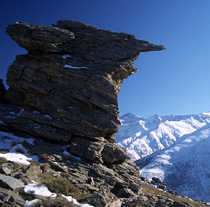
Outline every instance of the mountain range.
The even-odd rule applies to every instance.
[[[208,202],[210,201],[210,162],[209,158],[210,152],[210,112],[208,113],[202,113],[195,115],[176,116],[176,115],[165,116],[155,115],[148,118],[144,118],[130,113],[126,114],[121,117],[121,121],[122,125],[119,127],[119,131],[116,135],[116,143],[126,148],[128,153],[140,168],[141,175],[148,178],[150,180],[154,177],[158,177],[161,181],[166,182],[169,188],[175,190],[180,195],[184,195]]]

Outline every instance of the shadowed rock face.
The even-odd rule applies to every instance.
[[[13,25],[9,25],[6,29],[6,33],[22,47],[28,50],[28,54],[17,56],[15,60],[8,70],[7,77],[7,83],[10,87],[6,93],[5,98],[7,103],[13,104],[21,106],[19,114],[16,118],[3,120],[14,127],[38,136],[53,140],[60,140],[62,139],[67,141],[76,136],[84,137],[101,141],[105,141],[114,142],[115,137],[114,135],[117,131],[120,124],[118,113],[119,113],[117,95],[120,90],[120,86],[124,79],[138,70],[132,66],[134,60],[138,58],[139,52],[158,51],[163,50],[164,46],[158,46],[150,44],[146,41],[138,40],[132,35],[101,30],[95,27],[91,26],[75,21],[61,20],[51,27],[17,22]],[[20,119],[25,124],[20,124]],[[30,122],[30,126],[26,123]]]
[[[4,80],[0,79],[0,103],[2,101],[6,91],[5,88],[4,83],[3,85],[3,81]]]
[[[144,188],[152,189],[152,195],[145,193],[141,181],[145,179],[140,176],[139,169],[126,153],[126,149],[109,142],[114,142],[114,133],[118,130],[119,123],[117,98],[122,80],[138,70],[131,65],[138,56],[139,52],[156,51],[164,49],[164,47],[152,45],[145,41],[136,40],[133,35],[100,30],[96,28],[79,22],[69,21],[61,21],[51,27],[20,23],[8,26],[6,33],[21,46],[28,50],[28,54],[18,56],[7,72],[7,82],[10,87],[6,94],[4,86],[0,78],[0,98],[4,98],[4,103],[0,103],[0,131],[5,131],[10,133],[1,133],[0,142],[9,143],[4,145],[7,149],[0,149],[2,154],[9,152],[20,153],[16,147],[20,145],[26,149],[28,155],[32,157],[36,156],[43,165],[33,161],[27,166],[4,159],[0,159],[0,205],[26,207],[25,201],[39,198],[31,192],[26,192],[21,186],[35,181],[42,184],[42,178],[53,176],[59,184],[59,178],[65,178],[69,182],[74,185],[76,189],[88,194],[88,198],[83,198],[82,201],[98,207],[147,206],[192,206],[187,203],[181,203],[163,196],[161,191],[157,196],[153,194],[157,190],[148,186]],[[40,138],[59,142],[65,145],[54,144]],[[21,144],[14,146],[19,139],[15,135],[20,136]]]

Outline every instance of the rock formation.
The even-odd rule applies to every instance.
[[[120,86],[124,79],[138,70],[132,66],[134,60],[138,58],[140,52],[157,51],[163,50],[164,47],[151,44],[146,41],[138,40],[132,35],[101,30],[95,27],[74,21],[61,20],[51,27],[17,22],[13,25],[9,25],[6,29],[6,33],[22,47],[28,50],[28,54],[17,56],[13,64],[9,67],[7,75],[7,83],[10,87],[5,96],[5,102],[12,104],[18,105],[22,108],[19,118],[23,124],[19,125],[19,121],[11,120],[4,120],[7,122],[12,123],[14,127],[30,133],[34,135],[44,137],[51,140],[68,141],[73,137],[78,136],[103,141],[114,142],[115,138],[114,133],[116,133],[120,124],[118,113],[119,113],[117,95],[120,90]]]
[[[0,103],[0,131],[12,132],[22,140],[19,144],[15,142],[13,134],[5,133],[0,134],[0,143],[9,140],[6,149],[0,149],[0,206],[25,206],[25,200],[32,200],[38,196],[23,190],[22,183],[26,186],[33,181],[46,184],[46,177],[65,181],[65,185],[72,184],[75,190],[79,189],[88,196],[81,201],[92,204],[96,207],[145,206],[191,206],[188,202],[180,204],[180,197],[172,198],[142,182],[143,179],[139,173],[139,169],[126,153],[125,149],[113,143],[115,139],[114,133],[118,130],[120,124],[118,113],[117,94],[119,93],[122,80],[138,70],[131,65],[141,52],[164,50],[164,47],[150,44],[145,41],[138,40],[132,35],[101,30],[83,23],[63,20],[52,26],[42,26],[18,22],[14,25],[7,26],[6,33],[21,46],[28,50],[27,55],[19,55],[7,71],[7,83],[10,87],[4,96],[4,103]],[[39,163],[33,161],[29,164],[18,164],[14,161],[7,161],[3,156],[12,150],[17,153],[22,153],[32,157],[37,156]],[[4,94],[4,90],[0,90],[0,95]],[[14,180],[13,184],[8,180]]]

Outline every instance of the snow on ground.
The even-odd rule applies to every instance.
[[[50,192],[46,186],[44,185],[38,185],[38,183],[36,182],[31,183],[33,184],[29,184],[25,186],[24,187],[24,191],[27,192],[33,193],[33,194],[41,196],[49,197],[53,199],[55,199],[57,196],[57,194]],[[82,204],[76,201],[78,200],[74,199],[70,196],[68,196],[62,195],[62,197],[66,198],[69,202],[73,202],[76,205],[83,207],[95,207],[89,204]],[[31,201],[27,201],[26,203],[27,207],[29,207],[33,206],[34,203],[39,202],[41,202],[37,199]]]
[[[20,163],[23,164],[28,165],[31,163],[28,161],[33,160],[38,161],[38,157],[36,156],[28,156],[27,153],[27,149],[24,148],[21,143],[26,140],[29,144],[33,144],[34,139],[25,139],[21,137],[18,137],[12,134],[13,133],[0,132],[0,150],[9,150],[9,152],[7,153],[0,153],[0,157],[5,157],[7,160]]]
[[[62,197],[66,198],[69,202],[72,202],[76,205],[83,207],[95,207],[89,204],[84,204],[78,203],[76,199],[74,199],[70,196],[66,196],[62,195]]]
[[[25,186],[24,185],[24,190],[25,192],[29,192],[34,194],[36,195],[48,197],[55,198],[57,195],[54,193],[50,192],[46,186],[44,185],[38,185],[38,183],[36,182],[31,183],[33,184],[29,184]]]
[[[17,162],[22,164],[29,165],[31,160],[38,162],[38,157],[36,156],[29,156],[28,153],[27,149],[25,149],[21,143],[26,140],[29,144],[34,145],[34,143],[33,143],[35,139],[31,138],[26,139],[22,137],[18,137],[11,133],[3,132],[0,131],[0,150],[5,151],[6,152],[0,153],[0,157],[4,157],[9,161]],[[36,195],[45,196],[49,197],[54,198],[57,196],[55,193],[50,192],[46,186],[44,185],[38,185],[38,183],[34,182],[23,187],[26,193],[27,192],[32,192]],[[74,199],[70,196],[61,195],[64,197],[68,200],[73,202],[76,205],[83,207],[94,207],[94,206],[87,204],[82,204],[78,203],[76,199]],[[37,202],[41,202],[37,199],[34,199],[34,200],[26,202],[27,207],[33,207],[33,205]],[[66,151],[65,150],[63,154],[65,154],[74,158],[78,160],[80,160],[80,158],[72,155],[68,152]]]
[[[48,115],[42,115],[50,119],[52,119],[52,117]]]
[[[79,67],[73,66],[66,64],[65,66],[64,64],[64,68],[75,69],[91,69],[87,67],[81,67],[83,66]]]
[[[63,153],[63,154],[71,157],[79,161],[81,161],[81,158],[70,154],[69,152],[65,150]]]
[[[27,201],[26,202],[26,206],[29,207],[34,207],[36,204],[37,203],[41,201],[38,199],[33,199],[35,200]]]
[[[20,153],[9,153],[11,152],[4,154],[0,153],[0,157],[4,157],[9,161],[17,162],[23,164],[28,165],[31,163],[28,161],[33,159],[31,158],[30,158]]]
[[[65,59],[69,57],[70,59],[70,57],[75,58],[73,56],[66,54],[68,55],[64,55],[61,57]]]
[[[209,174],[210,170],[210,161],[208,157],[210,153],[209,149],[210,143],[210,124],[207,125],[195,131],[194,133],[184,136],[174,144],[167,148],[163,150],[137,161],[137,165],[141,168],[140,171],[141,175],[148,178],[150,180],[154,177],[158,177],[164,182],[166,182],[169,188],[175,190],[180,195],[190,196],[191,197],[208,202],[210,201],[210,192],[209,188],[210,184],[210,178]],[[146,164],[144,167],[144,162]]]

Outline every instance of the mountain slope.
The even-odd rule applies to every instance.
[[[210,152],[210,113],[202,113],[197,115],[175,116],[163,116],[155,115],[146,119],[132,114],[125,114],[121,119],[122,124],[116,137],[117,137],[116,142],[127,149],[129,154],[136,162],[140,169],[141,175],[150,179],[153,177],[158,177],[164,182],[166,182],[168,187],[175,190],[179,195],[188,196],[208,202],[210,201],[210,162],[209,158]]]
[[[121,117],[121,121],[122,125],[119,127],[119,131],[116,135],[116,143],[126,148],[128,153],[134,161],[149,155],[155,152],[163,149],[173,144],[183,136],[187,134],[190,134],[209,123],[210,123],[210,113],[203,113],[196,115],[177,116],[173,115],[169,116],[163,116],[155,115],[148,118],[147,119],[139,116],[128,113]]]
[[[210,146],[210,123],[198,130],[191,134],[183,136],[179,141],[173,145],[165,149],[154,154],[137,161],[137,165],[141,168],[141,175],[150,178],[155,177],[159,177],[162,181],[166,182],[170,189],[175,189],[178,193],[180,195],[190,196],[191,197],[208,202],[210,201],[210,158],[209,160],[210,152],[209,148]]]

